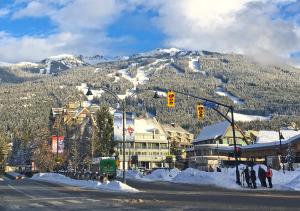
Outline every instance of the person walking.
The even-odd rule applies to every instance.
[[[261,185],[261,186],[266,187],[267,187],[266,180],[266,172],[260,165],[258,171],[258,175]]]
[[[250,174],[248,166],[247,165],[244,171],[245,180],[249,189],[251,187],[250,178]]]
[[[256,173],[254,169],[253,170],[253,166],[251,166],[251,171],[250,171],[252,186],[252,188],[255,189],[257,188],[256,183]]]
[[[272,178],[273,174],[271,168],[271,166],[268,166],[267,169],[266,176],[269,184],[269,188],[272,188],[273,184],[272,186]]]

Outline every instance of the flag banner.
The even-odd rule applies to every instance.
[[[133,142],[134,140],[135,133],[134,122],[134,113],[130,112],[126,112],[125,132],[126,138],[126,142]],[[122,141],[123,139],[123,117],[122,112],[115,112],[114,115],[114,141]]]
[[[52,152],[55,153],[63,153],[64,151],[64,136],[58,136],[58,137],[53,135],[52,138]]]

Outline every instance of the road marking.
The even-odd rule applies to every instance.
[[[31,203],[28,205],[32,206],[37,207],[46,207],[44,205],[37,203]]]
[[[26,199],[27,202],[28,201],[43,201],[47,200],[45,201],[52,200],[59,200],[74,199],[86,199],[86,197],[40,197],[42,198]],[[8,202],[15,201],[24,201],[25,199],[7,199],[6,201]]]
[[[9,187],[17,192],[18,192],[32,199],[35,199],[35,197],[33,197],[33,196],[26,193],[22,191],[17,189],[13,186],[9,184],[8,183],[8,187]]]
[[[22,208],[18,205],[10,205],[8,206],[14,210],[19,209],[20,209]]]
[[[67,202],[77,204],[81,204],[83,202],[76,200],[64,200]]]
[[[86,199],[87,201],[96,202],[100,202],[102,200],[90,199]]]
[[[58,201],[50,201],[46,202],[49,203],[53,205],[63,205],[65,203]]]

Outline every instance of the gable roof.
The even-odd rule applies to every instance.
[[[191,133],[184,129],[180,126],[176,124],[177,125],[172,126],[174,125],[168,124],[162,124],[163,129],[166,131],[177,132],[182,133],[191,134]]]
[[[207,126],[202,129],[197,137],[193,142],[194,143],[200,142],[202,141],[214,139],[218,137],[219,136],[223,136],[225,133],[227,129],[230,125],[231,124],[227,121],[223,121],[212,125]]]

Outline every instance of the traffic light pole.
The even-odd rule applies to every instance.
[[[219,102],[202,97],[193,95],[188,93],[183,92],[174,90],[172,90],[172,92],[197,99],[206,102],[213,104],[211,105],[217,105],[212,107],[212,109],[216,111],[219,114],[231,124],[233,136],[234,146],[235,167],[236,169],[236,183],[240,185],[241,184],[239,171],[238,168],[238,163],[239,165],[237,151],[236,134],[235,127],[234,114],[234,110],[233,106],[224,104]],[[137,91],[133,96],[141,92],[146,91],[157,91],[153,89],[137,89]],[[220,106],[229,110],[226,112],[228,113],[224,114],[217,108]],[[168,92],[168,89],[159,89],[165,92]],[[228,118],[227,115],[230,111],[231,117],[232,118]]]
[[[235,128],[234,115],[234,110],[233,106],[224,104],[219,102],[202,97],[179,91],[173,90],[172,91],[172,92],[180,94],[200,100],[205,101],[217,106],[211,108],[214,110],[224,118],[231,124],[233,134],[234,146],[235,168],[236,166],[236,183],[240,185],[241,184],[240,179],[240,177],[238,167],[237,147],[236,138]],[[98,87],[100,88],[104,91],[109,93],[115,97],[119,102],[121,101],[123,106],[123,181],[126,182],[125,173],[125,138],[126,140],[125,131],[125,112],[125,100],[126,99],[122,100],[115,94],[109,90],[103,87]],[[147,91],[152,91],[157,92],[157,90],[153,89],[141,89],[137,88],[135,93],[128,97],[132,97],[142,92]],[[229,110],[227,112],[226,114],[224,114],[217,108],[220,106]],[[227,117],[228,112],[232,113],[231,114],[231,118]],[[168,89],[160,89],[161,91],[168,92]],[[156,92],[154,98],[156,98],[157,93]]]

